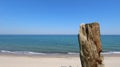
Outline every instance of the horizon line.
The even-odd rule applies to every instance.
[[[77,34],[0,34],[1,35],[79,35]],[[120,34],[99,34],[102,35],[120,35]]]

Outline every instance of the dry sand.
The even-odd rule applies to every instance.
[[[48,56],[36,56],[38,57],[32,56],[22,56],[8,55],[0,55],[0,67],[81,67],[80,62],[80,60],[78,56],[67,56],[63,57],[65,56],[60,57],[59,55],[59,57],[55,56],[50,57]],[[105,67],[120,67],[120,56],[116,56],[114,55],[112,56],[106,56],[104,57]]]

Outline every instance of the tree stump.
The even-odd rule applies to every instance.
[[[96,22],[88,24],[81,24],[80,27],[79,35],[78,36],[80,48],[80,55],[81,63],[82,67],[104,67],[103,60],[103,56],[100,54],[102,50],[102,48],[100,36],[100,28],[98,23]]]

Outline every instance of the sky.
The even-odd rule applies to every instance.
[[[83,23],[99,22],[100,26],[101,34],[106,35],[113,35],[111,34],[119,35],[120,33],[120,0],[0,0],[0,34],[78,34],[80,24]]]

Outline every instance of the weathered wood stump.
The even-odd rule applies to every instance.
[[[98,23],[96,22],[88,24],[81,24],[80,27],[80,31],[78,36],[80,48],[80,56],[82,67],[104,67],[103,60],[103,56],[100,55],[102,54],[100,54],[102,50],[102,47],[100,37],[100,28]]]

